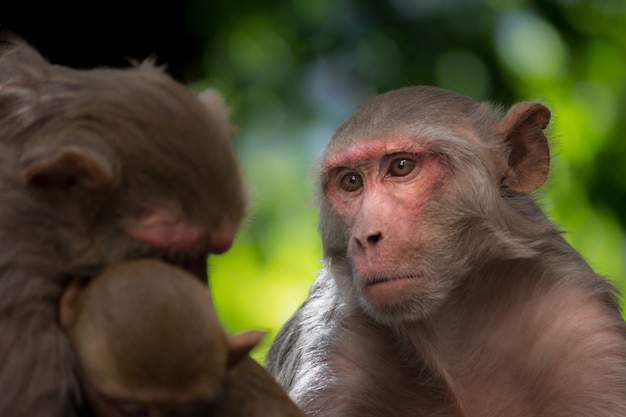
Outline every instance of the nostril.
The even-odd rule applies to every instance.
[[[361,239],[357,238],[353,238],[354,242],[355,242],[359,249],[363,250],[365,249],[365,245],[362,243]]]
[[[373,245],[377,244],[382,238],[382,234],[381,233],[378,233],[367,236],[367,240],[368,244]]]

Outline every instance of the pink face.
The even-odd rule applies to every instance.
[[[424,224],[425,210],[444,172],[439,159],[414,138],[394,137],[358,142],[323,160],[324,191],[333,209],[348,227],[350,234],[347,251],[348,258],[352,266],[356,287],[360,290],[367,303],[385,309],[401,303],[425,285],[424,280],[433,277],[424,277],[419,265],[420,253],[429,241],[428,229]]]
[[[156,207],[140,216],[128,218],[123,224],[124,230],[129,237],[136,241],[147,245],[160,253],[165,253],[168,261],[174,258],[178,264],[196,276],[202,281],[206,283],[207,275],[207,264],[206,260],[207,254],[220,254],[226,252],[233,244],[237,231],[237,225],[225,219],[221,220],[217,228],[208,232],[199,224],[186,220],[173,208],[164,205]]]
[[[159,207],[139,218],[129,222],[126,226],[126,231],[130,237],[160,250],[168,250],[174,253],[183,253],[191,250],[199,245],[202,238],[202,229],[198,226],[183,222],[173,209]],[[208,236],[208,241],[202,246],[210,253],[220,254],[226,252],[232,245],[237,231],[237,227],[223,220],[220,228],[214,231]]]

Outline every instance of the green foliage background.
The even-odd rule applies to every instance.
[[[507,107],[516,101],[539,98],[552,108],[553,163],[549,183],[536,195],[552,218],[570,232],[566,236],[597,271],[610,277],[622,290],[626,290],[626,138],[626,2],[619,0],[555,0],[551,1],[495,0],[290,0],[219,2],[192,0],[188,7],[189,27],[204,40],[205,52],[188,68],[188,77],[198,89],[213,85],[224,92],[239,130],[234,140],[251,195],[250,215],[230,253],[210,259],[211,284],[219,313],[230,332],[259,327],[272,333],[255,355],[260,359],[273,334],[303,301],[319,267],[321,248],[317,231],[312,166],[332,132],[365,98],[380,92],[409,85],[430,84],[452,89],[480,100],[488,100]]]

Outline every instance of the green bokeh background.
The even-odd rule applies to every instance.
[[[597,271],[611,278],[621,290],[626,290],[626,32],[626,3],[622,0],[555,0],[551,1],[495,0],[316,0],[215,2],[194,0],[188,4],[188,26],[203,40],[204,53],[188,67],[186,76],[198,90],[213,85],[224,92],[239,130],[234,141],[250,192],[250,214],[230,253],[210,258],[211,283],[219,314],[232,333],[255,327],[271,332],[254,356],[261,358],[275,332],[303,301],[320,265],[321,246],[317,231],[317,215],[311,167],[335,128],[369,95],[409,85],[430,84],[458,91],[479,100],[488,100],[507,107],[516,101],[539,98],[552,108],[553,163],[549,183],[536,195],[551,217],[569,232],[565,235]]]

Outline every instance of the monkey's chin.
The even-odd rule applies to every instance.
[[[363,294],[370,303],[377,305],[384,305],[386,306],[394,304],[416,285],[416,281],[420,278],[412,276],[395,278],[379,280],[369,283],[363,288]]]

